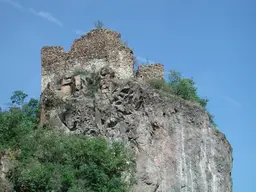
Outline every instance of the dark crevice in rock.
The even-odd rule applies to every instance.
[[[157,183],[153,191],[154,192],[156,192],[157,191],[159,187],[159,183]]]

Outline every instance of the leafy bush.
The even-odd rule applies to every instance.
[[[120,143],[114,143],[110,145],[104,138],[86,138],[82,136],[74,135],[68,135],[50,130],[37,130],[23,139],[21,147],[21,152],[17,158],[16,168],[11,173],[10,177],[14,184],[15,190],[20,191],[76,191],[77,189],[81,189],[81,191],[103,191],[124,192],[129,189],[129,182],[125,182],[122,177],[123,172],[132,172],[133,164],[132,155],[124,145]]]
[[[193,79],[186,78],[182,78],[180,73],[172,70],[169,72],[168,79],[170,81],[166,82],[165,80],[156,79],[152,79],[148,81],[153,88],[176,95],[186,100],[194,101],[198,103],[203,107],[205,108],[208,102],[208,99],[204,99],[199,97],[197,93],[197,90],[195,86],[195,81],[194,83]]]
[[[93,71],[82,70],[78,70],[73,73],[74,76],[79,75],[83,76],[84,77],[86,81],[86,85],[87,95],[93,97],[94,97],[95,93],[97,93],[99,91],[100,87],[100,76],[98,72],[94,69],[91,70]]]
[[[168,85],[165,81],[166,80],[158,79],[152,79],[148,80],[148,82],[154,89],[161,90],[165,92],[172,93],[173,95],[173,92],[172,87]]]
[[[32,99],[28,102],[23,101],[28,96],[19,90],[11,97],[12,105],[8,111],[0,111],[0,151],[8,149],[14,156],[12,159],[14,164],[12,169],[8,174],[9,179],[12,183],[13,191],[34,192],[54,191],[58,192],[75,192],[79,191],[96,192],[123,192],[128,191],[132,183],[131,181],[134,169],[133,153],[121,143],[117,142],[110,144],[103,138],[88,138],[81,135],[68,135],[48,128],[45,129],[37,127],[38,119],[38,100]]]
[[[11,99],[12,104],[9,109],[10,110],[2,111],[0,113],[0,148],[7,148],[9,147],[14,148],[19,146],[20,142],[23,138],[26,135],[32,131],[37,125],[39,121],[39,104],[38,100],[32,98],[26,104],[25,100],[27,96],[26,94],[25,94],[21,91],[15,91],[12,96]]]
[[[78,69],[74,71],[73,76],[80,75],[84,76],[85,77],[89,76],[90,74],[90,72],[86,70]]]
[[[204,99],[199,97],[197,92],[197,88],[195,87],[195,83],[193,79],[186,78],[182,78],[180,73],[172,70],[169,73],[168,77],[169,79],[169,84],[172,88],[174,93],[175,94],[186,100],[194,101],[198,103],[203,107],[206,108],[208,101],[208,99]]]
[[[199,104],[204,108],[206,109],[208,101],[210,100],[206,99],[205,99],[198,96],[197,89],[195,86],[195,83],[193,79],[185,78],[182,77],[180,73],[173,70],[170,70],[168,76],[168,81],[162,80],[153,79],[148,81],[151,86],[156,89],[166,92],[170,94],[176,95],[182,98],[183,99],[195,102]],[[214,116],[209,114],[210,121],[213,126],[215,127],[217,126],[215,122],[214,121]]]

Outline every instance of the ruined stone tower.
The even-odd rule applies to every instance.
[[[74,41],[69,52],[65,52],[61,46],[44,46],[41,50],[41,65],[42,69],[41,88],[42,93],[49,83],[54,86],[56,80],[65,75],[74,73],[77,70],[85,70],[89,71],[93,69],[97,71],[103,67],[107,66],[113,69],[115,73],[115,78],[122,79],[128,79],[134,77],[145,80],[156,78],[164,79],[164,67],[162,64],[144,65],[140,66],[134,76],[134,58],[133,51],[122,42],[120,33],[107,29],[94,29]]]
[[[121,79],[133,77],[134,65],[134,59],[132,50],[124,45],[120,38],[121,37],[120,33],[106,29],[95,29],[75,40],[69,52],[65,52],[63,48],[59,46],[46,46],[42,48],[41,53],[42,70],[41,91],[43,92],[49,82],[53,82],[53,79],[58,76],[62,76],[64,74],[71,73],[75,71],[80,69],[85,70],[89,70],[93,68],[93,67],[97,70],[105,66],[109,66],[115,71],[116,77]]]
[[[80,73],[94,71],[101,75],[98,89],[102,99],[107,98],[111,91],[111,79],[119,80],[120,79],[136,79],[145,81],[151,79],[164,79],[164,67],[162,64],[144,65],[139,66],[136,72],[134,68],[135,60],[132,50],[129,48],[122,42],[120,33],[107,29],[93,29],[73,42],[71,49],[67,52],[60,46],[46,46],[41,49],[41,65],[42,69],[41,86],[41,102],[40,125],[45,124],[51,115],[52,105],[58,106],[57,101],[59,100],[65,102],[80,92],[88,92],[88,83],[85,77]],[[113,71],[110,73],[106,73],[106,71]],[[49,106],[46,105],[47,102]]]

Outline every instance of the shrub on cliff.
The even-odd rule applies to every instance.
[[[122,192],[128,191],[131,182],[124,177],[129,176],[133,173],[134,167],[133,154],[122,143],[116,142],[111,144],[102,138],[88,138],[81,135],[69,135],[49,129],[37,128],[39,118],[38,115],[38,102],[35,98],[28,101],[30,102],[24,102],[27,95],[20,91],[16,91],[11,98],[11,107],[5,111],[0,111],[0,152],[9,149],[13,163],[13,169],[7,174],[13,186],[13,191],[48,191],[65,192],[63,191],[75,192],[79,191]]]
[[[199,104],[204,108],[206,109],[207,105],[207,104],[209,100],[199,97],[195,83],[193,79],[187,78],[182,77],[180,73],[173,70],[170,70],[168,76],[168,81],[156,79],[153,79],[148,81],[151,86],[155,89],[157,89],[165,92],[166,93],[179,96],[183,99],[195,102]],[[214,116],[209,113],[210,124],[211,123],[214,127],[218,127],[217,126],[214,120]]]
[[[150,85],[154,88],[160,90],[167,92],[171,94],[176,95],[186,100],[188,100],[193,101],[198,103],[203,107],[205,108],[208,102],[208,99],[204,99],[199,97],[196,89],[194,80],[192,79],[187,78],[183,78],[180,73],[172,70],[170,70],[168,76],[168,81],[155,79],[149,80]]]
[[[187,78],[183,78],[180,73],[173,70],[170,70],[169,74],[168,75],[168,79],[169,79],[168,83],[172,90],[175,95],[177,95],[186,100],[194,101],[198,103],[203,107],[205,108],[208,102],[208,99],[204,99],[199,97],[197,92],[197,88],[195,87],[195,83],[193,79]]]
[[[124,181],[122,177],[124,172],[131,172],[133,163],[132,156],[122,143],[114,143],[110,145],[104,138],[86,138],[83,136],[73,135],[69,135],[51,130],[39,130],[28,135],[23,139],[21,147],[21,152],[17,157],[17,162],[15,168],[11,173],[10,177],[14,185],[14,189],[17,191],[60,191],[103,191],[124,192],[128,190],[129,186],[129,182]]]
[[[151,86],[152,88],[163,91],[167,93],[174,94],[172,88],[167,84],[165,80],[159,79],[152,79],[148,80],[148,82]]]
[[[87,95],[91,97],[94,97],[97,92],[99,91],[100,87],[100,77],[99,72],[97,72],[93,67],[92,71],[82,70],[76,70],[73,74],[74,76],[79,75],[83,76],[84,77],[86,81]]]

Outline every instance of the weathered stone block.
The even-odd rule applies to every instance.
[[[164,79],[164,65],[162,64],[154,64],[150,65],[142,65],[138,67],[138,72],[137,70],[136,77],[139,79],[145,80],[154,79]]]

